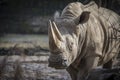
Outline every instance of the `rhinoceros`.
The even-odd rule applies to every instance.
[[[49,66],[54,68],[57,69],[66,69],[69,73],[72,79],[73,80],[83,80],[87,77],[91,70],[95,69],[98,66],[103,66],[103,68],[110,68],[112,67],[113,59],[116,57],[120,50],[120,31],[119,33],[120,27],[120,19],[119,15],[112,11],[108,9],[100,7],[99,8],[95,2],[91,2],[85,5],[79,2],[72,2],[74,3],[69,3],[63,10],[60,16],[56,18],[56,19],[52,21],[50,19],[49,24],[48,32],[49,38],[49,43],[50,53],[51,53],[48,60],[49,64]]]

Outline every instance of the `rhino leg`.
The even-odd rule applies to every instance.
[[[70,75],[72,79],[73,80],[77,80],[77,75],[78,71],[71,65],[66,69]]]
[[[86,57],[86,58],[82,60],[81,65],[79,69],[79,71],[77,75],[77,80],[83,80],[87,79],[87,77],[90,71],[96,67],[97,67],[99,59],[99,57]]]
[[[102,66],[104,67],[102,68],[111,69],[112,68],[113,60],[112,58],[111,60],[110,60]]]

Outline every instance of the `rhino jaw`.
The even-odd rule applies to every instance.
[[[49,58],[48,60],[49,64],[48,66],[56,69],[66,69],[68,67],[67,62],[67,60],[62,58],[60,55],[61,54],[52,54]]]

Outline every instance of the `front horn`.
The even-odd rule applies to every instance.
[[[49,44],[50,50],[54,51],[60,49],[58,48],[62,45],[61,44],[62,39],[63,41],[62,36],[59,31],[54,21],[53,24],[50,20],[49,22],[50,26],[48,31],[49,39]]]

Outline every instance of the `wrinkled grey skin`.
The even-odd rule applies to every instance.
[[[56,21],[49,21],[49,23],[50,23],[48,32],[49,38],[49,44],[51,55],[50,53],[49,62],[49,66],[58,69],[68,69],[66,70],[70,73],[72,80],[85,80],[85,79],[90,71],[100,65],[103,65],[103,68],[111,68],[112,66],[112,62],[113,58],[117,55],[120,49],[120,32],[116,31],[119,30],[120,30],[120,17],[115,13],[107,9],[99,7],[93,2],[88,3],[90,4],[84,5],[78,2],[68,4],[64,9],[61,15],[54,20]]]

